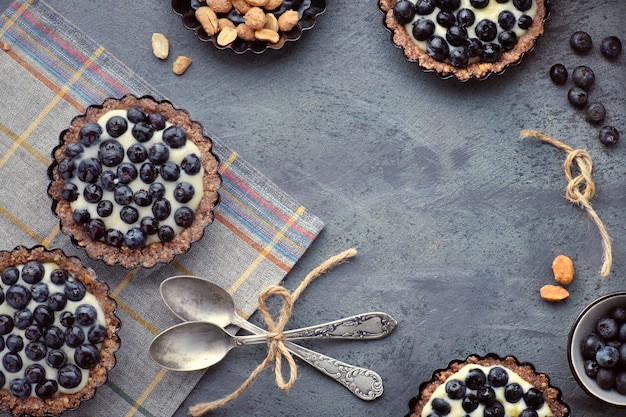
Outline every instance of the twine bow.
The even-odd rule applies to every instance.
[[[532,130],[521,130],[522,137],[533,137],[551,145],[566,152],[567,154],[563,167],[566,178],[568,182],[566,188],[565,198],[572,203],[581,206],[592,219],[597,226],[601,235],[603,246],[603,263],[600,274],[604,277],[610,273],[612,261],[612,250],[611,239],[603,223],[591,205],[590,201],[595,195],[595,185],[591,177],[592,169],[592,161],[588,152],[581,149],[574,149],[562,142],[548,136]],[[575,176],[572,173],[572,167],[575,163],[578,168],[579,174]]]
[[[267,340],[268,350],[266,358],[257,367],[237,390],[219,400],[195,405],[189,408],[189,412],[193,417],[197,417],[221,407],[236,398],[248,388],[251,384],[270,364],[274,362],[276,384],[282,390],[290,390],[297,378],[297,367],[295,361],[285,345],[283,330],[289,319],[295,302],[310,283],[316,278],[343,262],[357,255],[356,249],[349,249],[328,259],[309,273],[293,293],[289,293],[284,287],[273,285],[268,287],[261,292],[258,299],[260,312],[268,328]],[[282,298],[283,303],[278,320],[274,320],[267,307],[266,302],[271,296],[278,296]],[[287,361],[289,368],[289,379],[285,382],[282,370],[283,358]]]

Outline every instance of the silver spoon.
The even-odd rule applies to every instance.
[[[178,371],[193,371],[209,367],[221,361],[233,347],[267,343],[267,335],[237,336],[231,334],[221,327],[205,321],[187,321],[167,329],[154,338],[150,346],[149,351],[153,359],[162,366],[168,369]],[[282,332],[286,340],[313,339],[377,339],[388,335],[388,327],[380,325],[394,320],[385,313],[367,313],[300,329],[296,329]],[[345,328],[349,331],[340,331]]]
[[[237,314],[234,302],[230,294],[220,286],[202,278],[191,276],[175,276],[162,281],[160,288],[162,298],[170,310],[180,319],[188,321],[207,321],[226,328],[230,323],[255,334],[267,334],[265,330],[247,321]],[[374,371],[364,368],[351,365],[287,341],[285,345],[290,352],[316,369],[340,383],[356,396],[364,400],[373,400],[381,396],[383,392],[383,385],[381,377]],[[396,324],[395,320],[390,325],[391,330]]]

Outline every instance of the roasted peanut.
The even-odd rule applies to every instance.
[[[541,298],[547,301],[552,302],[558,302],[563,300],[569,297],[569,293],[564,287],[556,285],[544,285],[540,290]]]
[[[153,53],[157,58],[162,59],[166,59],[169,54],[169,43],[167,38],[163,34],[159,33],[153,33],[151,40],[151,44]]]
[[[573,279],[574,273],[574,268],[572,260],[568,257],[564,255],[558,255],[554,260],[552,264],[552,268],[556,282],[563,285],[567,285],[571,283]]]
[[[206,0],[206,5],[210,7],[215,13],[228,13],[232,8],[232,4],[230,0]]]
[[[266,17],[266,24],[264,25],[264,29],[269,29],[275,32],[278,32],[278,25],[277,18],[272,14],[267,12]]]
[[[279,30],[285,32],[289,31],[295,27],[298,23],[299,19],[298,12],[291,9],[286,11],[278,17],[278,24]]]
[[[237,25],[236,29],[237,31],[237,36],[241,39],[245,41],[253,41],[256,39],[255,36],[255,30],[253,29],[249,26],[244,23],[240,23],[242,24]]]
[[[265,13],[261,8],[257,7],[253,7],[245,13],[244,18],[245,23],[253,29],[256,30],[261,30],[265,25],[267,19]]]
[[[191,65],[192,61],[189,57],[183,56],[178,56],[173,64],[172,68],[174,73],[178,75],[182,75],[189,67]]]
[[[255,39],[263,41],[267,41],[271,43],[277,43],[280,39],[280,35],[276,32],[270,29],[263,29],[255,31]]]
[[[278,8],[278,7],[282,5],[283,0],[269,0],[267,4],[264,7],[265,10],[274,10]]]
[[[221,46],[225,46],[233,42],[237,37],[237,30],[234,28],[228,27],[226,27],[220,31],[217,37],[217,44]]]
[[[249,11],[252,6],[247,3],[246,0],[231,0],[231,2],[236,11],[241,15],[243,15]]]
[[[195,16],[202,26],[205,32],[210,36],[215,35],[218,31],[219,26],[218,23],[218,18],[216,14],[209,6],[203,6],[198,8],[195,12]]]
[[[227,18],[219,18],[218,21],[218,30],[221,31],[226,27],[235,28],[235,24],[229,19]]]
[[[267,4],[269,0],[246,0],[247,3],[254,7],[265,7]]]

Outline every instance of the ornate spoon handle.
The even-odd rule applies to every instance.
[[[360,399],[370,401],[380,397],[383,393],[383,382],[381,377],[374,371],[345,363],[305,348],[292,342],[286,341],[285,346],[290,352],[313,367],[341,384]],[[264,335],[268,332],[257,326],[238,316],[236,316],[233,324],[257,335]]]

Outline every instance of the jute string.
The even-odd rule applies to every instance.
[[[284,345],[284,339],[283,330],[291,315],[293,305],[309,284],[316,278],[322,275],[334,267],[357,255],[356,249],[349,249],[328,259],[309,273],[298,287],[291,294],[282,286],[273,285],[268,287],[261,292],[258,299],[260,312],[268,328],[268,354],[262,363],[258,365],[240,387],[230,394],[218,400],[195,405],[189,408],[189,412],[192,416],[197,417],[221,407],[236,398],[248,388],[252,383],[270,364],[274,362],[276,384],[282,390],[290,390],[297,378],[297,366],[291,354]],[[283,303],[278,320],[274,320],[267,307],[266,300],[273,296],[277,296],[282,298]],[[285,383],[282,370],[282,362],[284,358],[289,366],[289,378]]]
[[[566,152],[567,154],[563,167],[567,182],[565,198],[569,201],[582,207],[596,224],[600,232],[603,246],[603,264],[600,273],[604,278],[610,273],[612,262],[612,248],[611,239],[603,223],[589,201],[595,196],[595,185],[591,177],[592,169],[592,161],[590,156],[587,151],[580,149],[574,149],[562,142],[548,136],[532,130],[521,130],[521,137],[533,137],[551,145]],[[574,162],[578,168],[579,173],[576,177],[571,173]]]

